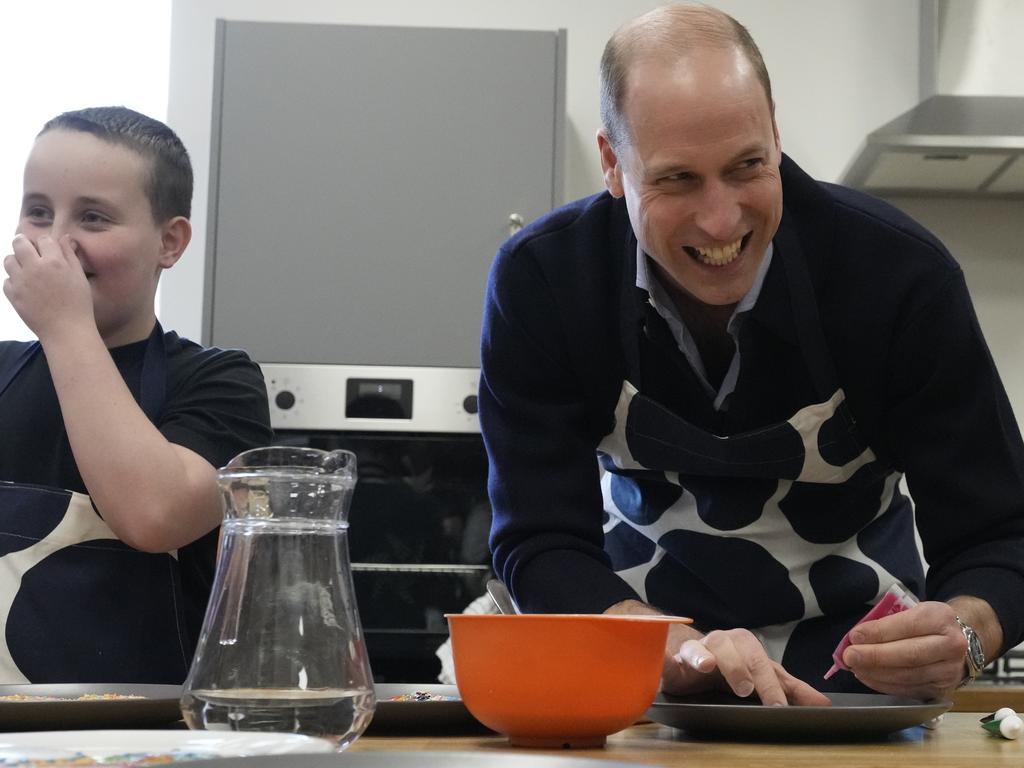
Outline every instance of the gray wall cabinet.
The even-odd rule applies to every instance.
[[[246,348],[259,362],[477,367],[481,308],[487,273],[496,248],[508,236],[513,213],[528,222],[561,203],[564,126],[565,32],[377,27],[218,21],[211,161],[211,181],[203,328],[205,343]]]

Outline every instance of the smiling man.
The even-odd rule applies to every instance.
[[[627,126],[600,131],[598,141],[606,184],[612,195],[624,199],[640,248],[653,260],[660,282],[709,306],[734,305],[749,292],[782,216],[782,187],[779,169],[781,151],[771,105],[747,57],[738,47],[726,47],[668,60],[641,54],[624,75],[622,114],[638,116]]]
[[[825,704],[824,691],[877,691],[926,698],[947,696],[1024,633],[1024,444],[980,330],[958,265],[934,236],[880,200],[810,179],[782,151],[768,74],[754,41],[738,21],[705,6],[672,5],[638,18],[614,33],[602,58],[602,122],[598,145],[607,192],[569,204],[527,227],[502,247],[492,269],[484,315],[479,415],[491,463],[494,567],[526,612],[669,612],[694,617],[694,626],[675,628],[666,647],[663,688],[676,693],[722,688],[772,704]],[[824,680],[840,639],[895,581],[906,585],[923,602],[903,613],[858,626],[841,661],[850,669]],[[929,574],[915,544],[915,508]],[[899,491],[905,474],[915,503]]]

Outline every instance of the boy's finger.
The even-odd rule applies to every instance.
[[[5,257],[3,263],[4,269],[7,275],[11,276],[16,272],[22,268],[16,256],[12,253]]]
[[[81,263],[78,257],[77,252],[78,244],[68,235],[62,235],[59,241],[59,245],[62,253],[65,259],[70,266],[77,271],[81,271]]]
[[[44,259],[51,258],[63,259],[64,257],[60,244],[48,235],[41,235],[37,240],[35,244],[35,248],[39,256]]]
[[[19,266],[23,266],[29,259],[38,259],[40,255],[35,246],[28,238],[21,234],[17,234],[12,241],[13,254],[11,254],[17,262]]]

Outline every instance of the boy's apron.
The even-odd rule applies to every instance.
[[[782,422],[725,438],[700,429],[643,393],[638,332],[639,316],[625,322],[624,333],[628,372],[616,408],[614,429],[599,444],[605,512],[605,547],[617,572],[646,601],[671,613],[692,616],[701,629],[744,627],[755,632],[771,656],[796,675],[826,689],[863,690],[849,674],[821,683],[837,641],[897,578],[921,595],[924,575],[915,543],[910,501],[898,491],[899,474],[884,466],[861,440],[836,375],[819,320],[813,287],[797,241],[779,234],[773,267],[784,271],[801,352],[817,399]],[[651,317],[647,306],[636,310]]]
[[[88,495],[57,488],[0,481],[0,682],[119,682],[180,683],[187,673],[189,644],[181,618],[181,589],[176,553],[151,554],[132,549],[119,540],[95,510]],[[158,322],[147,342],[142,365],[139,405],[154,424],[164,406],[167,368],[162,330]],[[0,397],[25,366],[41,351],[38,342],[31,342],[8,370],[0,371]]]

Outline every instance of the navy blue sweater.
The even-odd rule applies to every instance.
[[[780,230],[798,239],[810,273],[825,340],[860,433],[883,464],[907,475],[928,568],[926,598],[942,600],[965,593],[987,599],[1001,620],[1007,648],[1024,640],[1024,449],[1016,421],[977,322],[959,265],[930,233],[887,204],[851,190],[814,181],[784,157],[782,171],[785,206]],[[536,221],[502,245],[492,268],[485,304],[479,414],[490,461],[489,487],[494,513],[491,541],[495,568],[524,610],[540,612],[599,612],[618,601],[638,597],[614,572],[603,548],[602,507],[596,446],[613,427],[614,409],[627,368],[623,339],[638,332],[625,305],[635,281],[636,243],[623,202],[603,193],[569,204]],[[665,403],[676,413],[721,436],[750,431],[788,417],[794,403],[768,397],[764,409],[712,414],[685,402]],[[782,339],[793,332],[793,318],[765,297],[784,290],[774,261],[752,317]],[[781,366],[768,389],[802,398],[808,373],[797,362]],[[674,367],[665,363],[663,374],[670,379]]]

